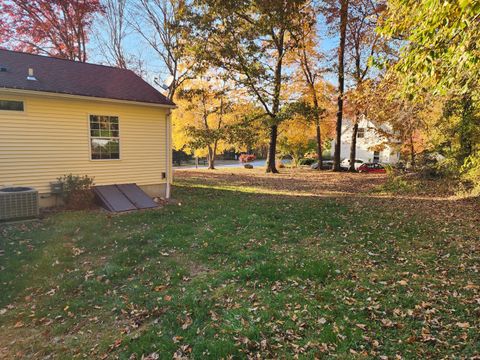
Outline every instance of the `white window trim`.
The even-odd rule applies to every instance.
[[[102,115],[94,113],[91,113],[87,114],[87,122],[88,138],[89,160],[91,162],[97,163],[98,162],[120,161],[122,160],[122,140],[121,136],[122,132],[121,129],[121,125],[120,116],[115,114],[106,115]],[[118,130],[119,134],[118,138],[119,144],[119,158],[117,159],[92,159],[91,142],[92,138],[91,134],[90,121],[90,117],[92,116],[102,116],[117,117],[118,119]]]

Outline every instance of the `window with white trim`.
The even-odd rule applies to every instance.
[[[357,133],[357,138],[364,138],[365,136],[365,128],[358,128]]]
[[[91,158],[93,160],[99,160],[120,159],[120,150],[119,127],[119,120],[117,116],[112,116],[90,115],[90,136]]]

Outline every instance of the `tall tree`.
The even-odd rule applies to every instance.
[[[356,102],[362,105],[362,110],[368,114],[368,119],[378,125],[376,129],[382,137],[387,138],[392,146],[400,147],[403,151],[403,153],[408,154],[411,166],[415,169],[416,161],[416,155],[422,149],[424,144],[419,141],[422,137],[421,134],[426,131],[426,119],[432,116],[432,101],[430,97],[426,97],[414,99],[392,96],[390,95],[397,92],[400,85],[398,80],[387,78],[380,81],[368,80],[364,82],[362,92],[356,94]]]
[[[228,137],[227,135],[228,127],[231,123],[234,117],[232,113],[233,103],[228,100],[228,89],[224,81],[208,76],[203,76],[193,80],[184,82],[182,87],[177,93],[177,102],[180,107],[180,111],[175,112],[173,122],[176,129],[177,138],[177,145],[181,145],[182,148],[188,148],[199,154],[207,156],[208,164],[208,169],[215,169],[215,164],[216,156],[220,147],[223,147]]]
[[[285,121],[280,124],[279,141],[279,148],[282,155],[286,155],[291,157],[294,166],[298,166],[300,160],[306,153],[314,151],[316,147],[316,125],[310,121],[306,121],[297,115],[288,120]]]
[[[104,13],[100,20],[103,26],[99,27],[96,35],[102,54],[110,64],[120,68],[126,69],[129,61],[126,53],[124,44],[128,29],[127,28],[126,14],[127,6],[127,0],[103,0],[104,8]]]
[[[322,170],[322,150],[321,121],[327,109],[321,106],[322,100],[324,100],[326,95],[325,83],[323,79],[323,74],[325,71],[320,65],[323,59],[323,57],[317,48],[319,44],[319,38],[316,32],[316,20],[318,15],[314,6],[306,7],[305,14],[301,19],[301,23],[296,32],[292,34],[295,44],[295,60],[299,63],[300,72],[313,108],[311,112],[314,120],[316,132],[316,148],[317,158],[319,162],[318,170]]]
[[[181,26],[181,21],[187,9],[188,5],[186,0],[138,0],[131,16],[131,24],[136,31],[146,42],[154,52],[158,55],[167,74],[168,98],[173,100],[176,92],[183,82],[194,77],[196,73],[195,69],[199,65],[189,59],[188,52],[188,29]]]
[[[333,171],[340,171],[341,151],[341,138],[343,114],[344,95],[345,85],[345,51],[349,4],[349,0],[340,0],[340,11],[339,15],[340,19],[339,26],[339,36],[338,59],[337,68],[338,66],[338,86],[337,109],[336,135],[335,142],[334,156]]]
[[[383,1],[371,0],[350,0],[350,8],[348,16],[347,30],[346,39],[347,71],[352,81],[352,90],[360,93],[363,89],[363,83],[368,78],[371,67],[371,61],[373,56],[381,54],[380,52],[388,54],[390,52],[386,41],[379,36],[376,32],[377,23],[381,14],[385,9],[385,5]],[[353,123],[350,153],[350,162],[349,171],[355,172],[356,146],[358,127],[358,122],[361,116],[365,115],[362,111],[361,104],[356,104],[352,98],[351,104],[354,108]]]
[[[87,58],[86,46],[95,14],[102,12],[103,8],[99,0],[0,0],[0,38],[8,39],[6,46],[18,50],[85,62]]]
[[[276,162],[276,153],[278,130],[278,126],[282,119],[279,115],[282,104],[282,86],[285,80],[284,57],[294,48],[291,35],[299,25],[299,19],[304,15],[302,10],[307,0],[247,0],[240,2],[233,0],[196,0],[191,19],[196,26],[196,30],[193,34],[195,41],[195,47],[201,57],[223,69],[226,76],[233,80],[239,87],[247,89],[251,95],[262,107],[266,116],[270,135],[267,163],[267,172],[277,173]]]

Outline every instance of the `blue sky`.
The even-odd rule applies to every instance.
[[[149,46],[141,36],[131,31],[127,37],[125,43],[125,49],[127,53],[135,56],[141,58],[144,63],[145,68],[147,72],[146,80],[154,86],[154,78],[159,78],[161,82],[165,81],[169,75],[164,66],[160,58]],[[319,16],[318,23],[318,33],[321,38],[319,45],[320,50],[325,53],[329,57],[334,56],[334,50],[338,43],[338,38],[335,36],[330,36],[323,18]],[[91,36],[88,48],[89,54],[88,62],[107,64],[105,57],[101,54],[96,36]],[[326,79],[335,84],[337,78],[332,74],[327,74]],[[102,32],[101,24],[97,23],[94,27],[97,31]]]

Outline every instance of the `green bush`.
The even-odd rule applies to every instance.
[[[94,195],[92,189],[93,184],[94,186],[94,179],[86,175],[81,176],[71,174],[58,178],[58,181],[63,185],[63,190],[62,197],[68,209],[87,209],[93,206],[94,202]]]
[[[316,159],[308,158],[302,158],[304,159],[300,159],[299,164],[300,165],[307,165],[309,166],[316,162]]]
[[[418,186],[416,182],[399,176],[392,175],[388,177],[387,181],[383,184],[375,189],[375,192],[396,193],[411,193],[416,191]]]
[[[466,158],[464,163],[461,169],[461,179],[466,182],[471,191],[472,195],[476,196],[480,196],[480,151],[473,154]]]

